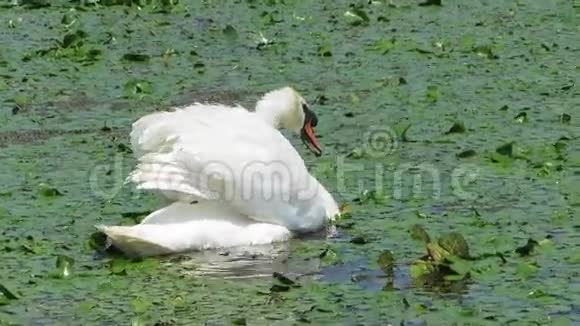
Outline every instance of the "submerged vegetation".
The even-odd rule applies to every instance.
[[[0,262],[0,325],[57,324],[113,324],[156,325],[206,324],[261,325],[307,323],[375,324],[382,323],[417,325],[454,321],[460,324],[574,324],[580,322],[579,232],[580,194],[580,151],[577,10],[570,1],[510,1],[470,2],[397,0],[313,2],[289,0],[204,1],[149,0],[13,0],[0,3],[0,97],[3,109],[0,113]],[[330,238],[314,236],[249,252],[243,249],[146,259],[134,261],[104,250],[106,238],[94,233],[94,224],[134,224],[160,203],[122,183],[134,163],[128,141],[131,122],[146,113],[194,101],[214,101],[251,105],[263,91],[291,83],[307,98],[320,120],[317,130],[326,152],[321,158],[312,157],[291,137],[312,171],[343,203],[343,218],[331,227]]]

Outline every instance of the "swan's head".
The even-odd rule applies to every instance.
[[[314,132],[314,128],[317,124],[318,120],[316,116],[302,96],[291,87],[286,87],[266,93],[256,105],[256,113],[263,117],[269,123],[274,127],[279,129],[281,128],[288,129],[300,134],[303,141],[307,146],[316,156],[320,156],[322,152],[321,147]]]

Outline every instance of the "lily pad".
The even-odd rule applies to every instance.
[[[122,258],[115,258],[108,262],[109,269],[112,275],[120,275],[122,276],[127,275],[127,266],[129,262],[126,259]]]
[[[461,121],[456,121],[445,134],[464,133],[466,132],[466,129],[464,123]]]
[[[470,257],[468,244],[464,237],[458,232],[452,232],[442,235],[438,240],[438,244],[444,249],[451,254],[457,256],[461,258],[468,258]]]
[[[15,0],[11,2],[14,3],[28,9],[36,9],[50,7],[51,5],[50,1],[48,0],[27,0],[15,1]]]
[[[566,124],[570,123],[571,121],[571,115],[566,113],[563,113],[560,117],[560,122]]]
[[[437,270],[435,266],[431,262],[423,260],[415,260],[410,266],[410,274],[411,278],[416,279],[420,278],[425,277],[436,272]]]
[[[291,287],[287,285],[275,284],[270,287],[270,292],[276,293],[281,292],[288,292],[291,288]]]
[[[442,6],[442,0],[427,0],[423,2],[418,4],[418,6],[424,7],[427,6]]]
[[[499,59],[499,56],[495,54],[492,46],[490,45],[482,45],[473,48],[473,52],[475,52],[478,56],[483,57],[489,59]]]
[[[426,94],[426,98],[429,102],[433,103],[438,101],[440,96],[440,92],[438,87],[434,85],[431,85],[427,87]]]
[[[337,252],[334,250],[330,248],[325,248],[319,255],[320,261],[326,264],[331,265],[341,262],[341,260]]]
[[[132,80],[127,81],[125,84],[124,88],[126,95],[131,96],[150,94],[152,93],[152,86],[150,82],[146,80],[130,79]]]
[[[539,269],[538,266],[533,263],[525,262],[521,262],[517,265],[516,270],[516,274],[522,279],[527,279],[533,276],[537,271]]]
[[[361,244],[365,244],[369,243],[369,241],[365,236],[361,235],[358,235],[354,237],[350,240],[350,243],[361,245]]]
[[[515,249],[515,252],[521,256],[527,256],[531,255],[539,244],[539,242],[533,239],[528,239],[527,243],[524,245]]]
[[[61,23],[66,26],[69,27],[77,21],[77,17],[76,17],[74,9],[64,14],[61,19]]]
[[[290,279],[281,273],[277,272],[274,272],[273,274],[273,278],[277,280],[279,282],[284,285],[293,286],[298,286],[298,284],[294,281]]]
[[[223,30],[223,33],[226,38],[230,41],[234,41],[238,39],[239,37],[237,30],[231,25],[227,25]]]
[[[376,41],[369,48],[368,46],[368,50],[378,52],[382,54],[387,54],[390,50],[394,48],[395,46],[396,41],[393,39],[380,39]]]
[[[472,149],[468,149],[468,150],[463,151],[457,154],[456,156],[459,158],[469,158],[477,155],[477,153],[476,151]]]
[[[40,183],[37,187],[37,191],[41,196],[46,197],[55,197],[64,195],[57,189],[58,188],[53,187],[46,183]]]
[[[430,242],[430,237],[429,235],[422,225],[418,224],[414,224],[410,229],[409,231],[411,235],[411,238],[415,240],[420,241],[426,244]]]
[[[144,62],[149,61],[150,57],[150,56],[146,54],[132,53],[127,53],[123,55],[122,59],[127,61],[140,62]]]
[[[4,285],[0,284],[0,295],[1,295],[7,299],[10,300],[16,300],[19,298],[15,294],[6,287]]]
[[[527,123],[529,121],[528,117],[527,112],[523,111],[524,112],[521,112],[517,115],[514,118],[515,121],[519,123]]]
[[[432,242],[427,244],[427,251],[432,260],[436,263],[444,263],[447,258],[452,255],[446,250],[437,243]]]
[[[83,44],[83,40],[87,37],[87,33],[81,30],[77,30],[77,31],[66,34],[63,38],[61,45],[62,48],[68,48],[81,46]]]
[[[237,317],[239,318],[236,318],[231,321],[232,325],[244,326],[248,324],[247,323],[246,318],[241,317]]]
[[[60,255],[57,257],[56,264],[56,270],[54,275],[59,278],[67,278],[71,276],[72,274],[72,269],[74,264],[74,260],[70,257],[64,255]]]
[[[98,251],[104,251],[108,248],[110,244],[107,237],[104,233],[100,232],[96,232],[92,233],[88,240],[86,244],[90,249]]]
[[[322,57],[331,57],[332,55],[332,47],[329,43],[325,43],[325,44],[320,45],[317,51],[318,55]]]
[[[384,250],[379,256],[377,262],[379,266],[384,273],[388,275],[393,275],[393,269],[395,264],[395,260],[393,255],[391,251],[387,250]]]
[[[353,8],[345,12],[344,16],[349,24],[355,26],[362,25],[366,25],[369,23],[370,19],[366,12],[359,8]]]
[[[512,157],[514,152],[514,142],[510,142],[505,144],[504,144],[496,148],[496,153],[500,154],[500,155]]]

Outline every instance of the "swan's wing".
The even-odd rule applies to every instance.
[[[287,139],[277,130],[243,109],[218,106],[195,105],[178,111],[148,116],[137,122],[132,133],[132,142],[135,150],[141,153],[138,166],[128,178],[140,188],[158,192],[178,194],[174,199],[191,200],[221,200],[227,202],[240,213],[260,221],[284,224],[293,229],[300,229],[312,221],[305,219],[300,220],[295,217],[307,215],[309,210],[315,209],[313,216],[325,216],[324,207],[312,207],[313,198],[301,198],[302,194],[321,185],[309,175],[301,157]]]
[[[208,156],[211,160],[211,152],[223,146],[224,141],[235,137],[227,126],[228,122],[249,120],[249,113],[241,107],[227,107],[212,105],[195,104],[187,107],[177,108],[171,112],[158,112],[147,115],[135,122],[130,136],[133,150],[139,163],[135,170],[129,176],[128,180],[136,183],[138,188],[160,192],[170,199],[186,201],[201,200],[213,200],[218,198],[219,193],[209,191],[213,188],[218,190],[223,183],[212,175],[205,179],[203,169],[208,170]],[[205,184],[200,183],[205,180]]]
[[[239,118],[247,115],[248,113],[243,107],[227,107],[216,105],[208,105],[196,103],[189,106],[173,108],[173,111],[165,112],[157,112],[149,114],[139,119],[133,124],[130,136],[131,143],[134,154],[138,158],[147,153],[154,153],[165,152],[170,150],[177,136],[182,133],[193,132],[196,134],[202,134],[206,129],[210,128],[215,119],[225,118],[223,117],[231,114],[231,118]]]

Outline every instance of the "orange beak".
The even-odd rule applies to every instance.
[[[319,142],[314,132],[313,125],[313,119],[307,115],[304,125],[301,132],[301,137],[303,141],[312,152],[317,156],[322,156],[322,150]]]

